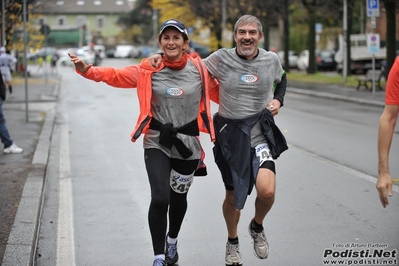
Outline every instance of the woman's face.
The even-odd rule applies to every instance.
[[[160,42],[161,49],[163,50],[165,56],[171,61],[177,61],[181,59],[183,53],[188,47],[188,40],[185,41],[183,38],[183,34],[175,28],[173,27],[168,27],[162,32]]]

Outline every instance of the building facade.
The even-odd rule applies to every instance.
[[[42,1],[38,0],[32,10],[32,14],[38,15],[34,23],[40,27],[48,27],[47,44],[50,46],[62,47],[71,46],[80,46],[89,44],[93,42],[107,47],[126,42],[118,36],[124,29],[117,24],[118,18],[133,9],[135,0],[44,0]]]

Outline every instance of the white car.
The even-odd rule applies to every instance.
[[[59,58],[57,64],[58,64],[62,66],[72,66],[73,64],[71,61],[70,57],[69,57],[68,53],[70,54],[77,55],[77,52],[78,48],[64,48],[66,49],[61,49],[57,51]]]
[[[297,61],[299,56],[298,55],[295,51],[291,51],[290,49],[288,56],[289,62],[289,67],[292,68],[297,68]],[[280,58],[281,62],[284,68],[285,60],[284,51],[278,51],[277,53]]]
[[[297,65],[298,69],[303,71],[308,69],[309,63],[309,51],[307,50],[303,50],[300,54],[298,59],[297,61]]]
[[[94,64],[95,60],[95,55],[92,51],[87,49],[84,47],[80,48],[69,48],[61,50],[58,51],[60,57],[57,63],[58,64],[62,66],[73,66],[73,64],[68,54],[72,54],[77,56],[81,59],[87,64]]]
[[[106,58],[105,51],[106,50],[104,46],[102,45],[94,45],[93,48],[95,51],[99,53],[101,59],[102,59]],[[92,50],[91,46],[83,46],[82,49],[86,51],[92,51]]]
[[[140,50],[136,47],[132,45],[117,45],[115,48],[114,57],[117,58],[138,58],[140,55]]]

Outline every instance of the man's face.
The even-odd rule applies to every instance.
[[[257,53],[258,45],[260,41],[263,37],[263,33],[259,33],[257,25],[258,24],[254,23],[253,24],[249,24],[241,25],[238,27],[237,31],[234,35],[235,42],[237,43],[237,50],[238,54],[247,57],[247,59],[252,59]]]

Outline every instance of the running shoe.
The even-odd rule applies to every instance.
[[[265,259],[268,257],[269,251],[269,245],[266,237],[264,231],[258,233],[253,230],[251,226],[252,222],[253,221],[251,221],[248,228],[249,233],[253,241],[253,246],[254,250],[253,251],[255,256],[260,259]]]
[[[161,259],[156,259],[155,261],[154,259],[153,266],[166,266],[165,261]]]
[[[13,153],[11,154],[22,153],[23,151],[24,150],[13,143],[12,145],[7,148],[6,148],[2,151],[6,154],[8,154]]]
[[[179,256],[178,257],[177,246],[177,241],[176,244],[170,244],[166,241],[165,255],[165,259],[166,265],[174,265],[177,263]]]
[[[242,265],[241,254],[239,250],[239,244],[232,244],[228,242],[226,244],[226,249],[225,262],[226,266],[232,266],[232,265],[236,266],[240,266]]]

